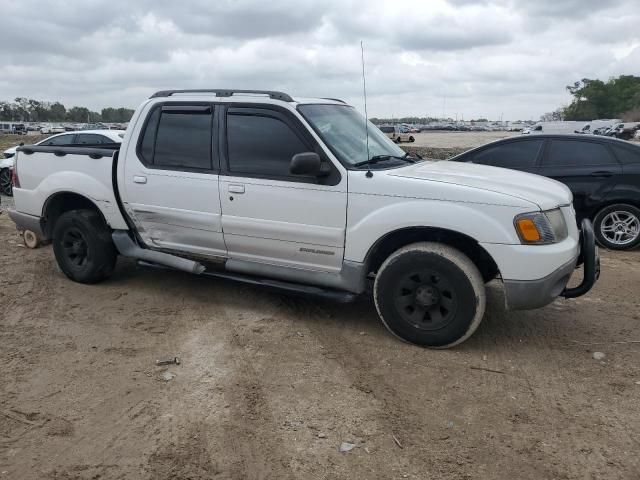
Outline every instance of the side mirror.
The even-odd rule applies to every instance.
[[[314,176],[318,176],[323,172],[322,163],[319,155],[314,152],[305,152],[297,154],[292,157],[289,170],[291,174],[295,175]]]
[[[22,142],[21,141],[20,146],[24,146],[25,144],[26,143]]]

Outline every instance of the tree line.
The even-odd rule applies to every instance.
[[[542,121],[562,120],[587,121],[598,119],[609,119],[618,118],[628,122],[640,121],[640,76],[622,75],[616,78],[611,78],[606,81],[584,78],[566,87],[573,98],[570,104],[555,111],[544,114],[541,118]]]
[[[134,109],[122,108],[103,108],[100,113],[81,106],[75,106],[68,109],[59,102],[50,102],[31,99],[24,97],[18,97],[12,102],[0,101],[0,121],[37,122],[60,122],[89,123],[103,122],[112,123],[123,123],[128,122],[134,113]]]

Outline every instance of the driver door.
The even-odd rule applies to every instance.
[[[346,221],[347,193],[346,177],[325,156],[323,160],[331,164],[331,173],[323,177],[298,176],[290,174],[289,169],[292,156],[298,153],[314,151],[324,157],[320,147],[298,119],[290,112],[276,106],[239,106],[235,103],[225,108],[221,137],[222,174],[220,178],[220,193],[224,238],[229,258],[281,266],[336,273],[342,267]]]

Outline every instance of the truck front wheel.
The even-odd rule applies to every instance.
[[[65,212],[58,219],[53,230],[53,247],[57,262],[63,272],[70,279],[80,283],[96,283],[108,277],[113,271],[117,258],[117,252],[111,238],[111,231],[102,218],[96,211],[82,209]]]
[[[422,346],[445,348],[459,344],[471,336],[480,324],[485,311],[486,297],[483,279],[478,269],[470,259],[460,251],[441,243],[422,242],[408,245],[396,251],[382,264],[376,276],[373,295],[377,310],[382,321],[390,332],[405,341]]]

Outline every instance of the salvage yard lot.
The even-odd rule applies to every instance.
[[[140,268],[133,262],[121,259],[114,277],[94,287],[69,282],[57,268],[50,246],[28,251],[23,245],[6,213],[0,214],[0,339],[3,364],[0,370],[0,479],[223,478],[325,479],[424,478],[447,479],[638,478],[640,437],[640,252],[602,252],[602,278],[591,293],[574,301],[560,300],[539,311],[505,312],[500,284],[490,286],[487,316],[474,337],[453,350],[427,350],[404,344],[385,332],[368,298],[346,306],[309,298],[292,297],[230,282]],[[181,365],[155,366],[156,358],[178,356]],[[343,441],[357,446],[346,454],[337,451]],[[595,351],[605,353],[603,361],[592,358]]]

